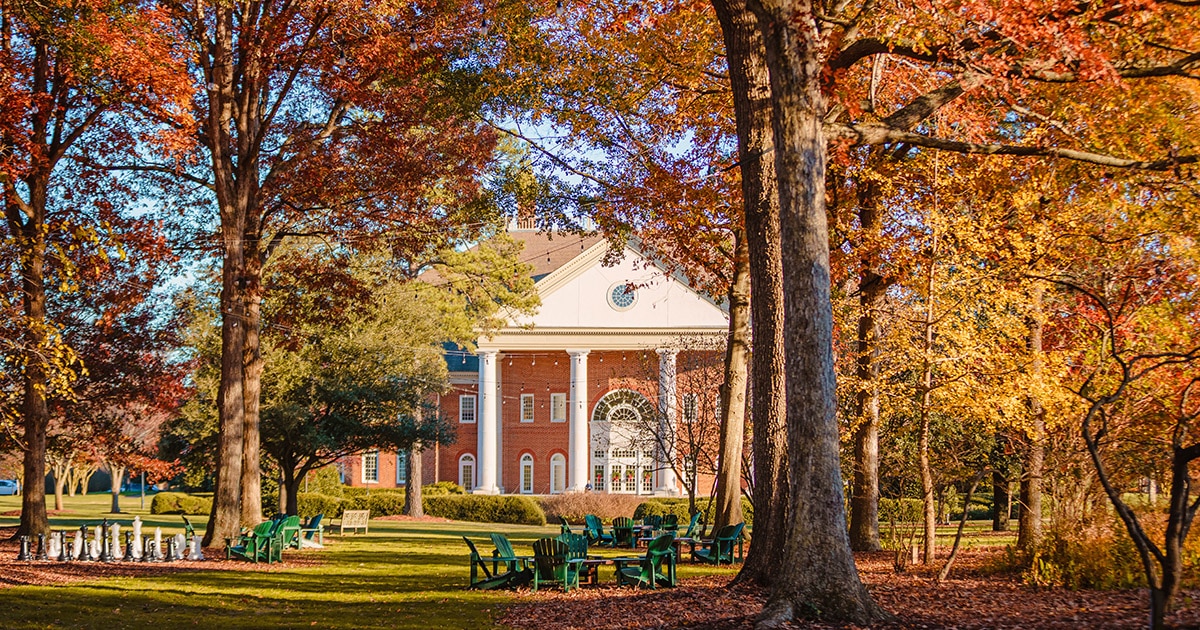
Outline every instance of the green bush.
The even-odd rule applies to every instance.
[[[585,493],[568,493],[537,497],[536,499],[550,522],[556,523],[565,518],[570,524],[582,526],[586,515],[591,514],[596,516],[606,523],[611,523],[613,518],[631,515],[641,502],[641,498],[633,495],[629,495],[583,492]]]
[[[685,527],[690,520],[689,503],[686,498],[654,498],[641,503],[634,512],[634,520],[639,520],[647,516],[662,516],[673,513],[677,516],[681,528]],[[715,507],[712,499],[706,497],[696,499],[696,509],[702,514],[701,523],[709,524],[713,522]],[[747,528],[753,528],[753,506],[744,495],[741,499],[743,518]]]
[[[882,497],[879,501],[879,520],[884,523],[888,523],[894,520],[898,523],[923,521],[923,503],[921,499],[909,498],[891,499]]]
[[[434,496],[457,495],[465,494],[465,490],[456,483],[449,481],[443,481],[423,486],[422,491],[423,496]]]
[[[340,517],[345,507],[346,501],[340,498],[312,492],[299,492],[297,496],[297,505],[299,517],[309,518],[319,513],[324,514],[326,520]]]
[[[357,496],[347,502],[349,503],[346,509],[370,510],[372,517],[402,514],[405,498],[404,492],[397,490],[374,490],[369,494]]]
[[[1056,528],[1048,533],[1032,554],[1024,577],[1027,583],[1039,586],[1060,586],[1072,589],[1088,589],[1109,590],[1141,587],[1145,585],[1145,575],[1136,548],[1126,532],[1118,525],[1110,527],[1093,527],[1086,531],[1067,531]]]
[[[528,497],[517,496],[459,495],[430,496],[422,502],[427,515],[455,520],[477,522],[536,525],[546,525],[545,514],[535,501]]]
[[[212,498],[194,496],[182,493],[168,492],[160,492],[154,496],[151,506],[151,514],[209,515],[212,510]]]
[[[323,494],[327,496],[341,498],[345,496],[345,486],[342,482],[337,470],[334,466],[327,466],[308,473],[307,484],[301,481],[300,486],[301,491]]]

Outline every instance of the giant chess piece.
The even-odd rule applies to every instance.
[[[106,518],[102,522],[99,532],[100,554],[98,560],[107,563],[113,561],[110,534],[110,526]]]
[[[91,541],[91,547],[89,557],[90,560],[94,561],[99,560],[101,554],[101,550],[103,538],[103,533],[100,525],[96,525],[95,528],[93,537]]]
[[[16,560],[19,562],[26,562],[32,560],[30,553],[30,542],[28,536],[23,535],[19,537],[19,552]]]
[[[45,561],[49,559],[48,556],[46,544],[46,537],[44,533],[38,533],[38,541],[35,559],[39,561]]]
[[[198,534],[195,534],[192,539],[191,548],[189,555],[189,559],[195,561],[202,561],[205,559],[202,551],[202,536]]]
[[[67,530],[60,530],[58,533],[59,547],[60,552],[58,558],[58,562],[70,562],[73,558],[72,554],[68,551],[67,536]]]
[[[48,543],[48,557],[56,560],[60,559],[61,550],[59,532],[52,531]]]
[[[154,554],[151,559],[159,561],[163,560],[162,541],[162,534],[161,527],[156,527],[154,534]]]
[[[137,544],[135,544],[133,553],[134,559],[140,560],[142,556],[143,543],[144,539],[142,532],[142,522],[139,516],[135,516],[133,523],[133,538]]]
[[[81,525],[76,538],[76,558],[80,561],[88,561],[88,548],[89,546],[87,538],[88,534],[86,525]]]
[[[175,560],[176,549],[175,546],[175,541],[174,537],[167,537],[167,551],[162,555],[161,560],[164,562],[171,562]]]
[[[72,558],[82,561],[86,559],[84,549],[86,546],[86,527],[81,527],[79,531],[75,531],[72,552]]]
[[[135,549],[137,548],[137,544],[132,539],[133,536],[131,532],[125,532],[125,550],[122,559],[123,562],[131,562],[135,561]]]
[[[186,543],[184,534],[180,533],[173,537],[174,542],[175,560],[184,560],[184,552],[186,548]]]
[[[139,559],[140,562],[148,562],[152,560],[153,556],[153,540],[147,535],[143,535],[142,540],[142,553]]]
[[[122,556],[122,549],[120,543],[120,523],[113,523],[110,527],[110,537],[111,545],[110,549],[112,558],[112,561],[119,561]]]

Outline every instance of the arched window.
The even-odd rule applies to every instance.
[[[654,454],[660,447],[661,442],[669,440],[671,436],[655,437],[661,418],[653,404],[641,393],[627,389],[618,389],[606,393],[593,409],[590,425],[593,474],[593,490],[613,493],[648,494],[653,492],[653,479],[656,468]]]
[[[550,459],[551,480],[550,493],[555,494],[562,493],[565,487],[566,467],[566,458],[561,454],[555,454]]]
[[[470,454],[463,454],[459,459],[459,478],[457,483],[466,490],[471,491],[475,486],[475,458]]]
[[[533,478],[534,461],[532,455],[526,454],[520,458],[521,494],[532,494],[534,485]]]

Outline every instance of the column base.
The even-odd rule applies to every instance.
[[[581,493],[590,492],[589,488],[583,487],[569,487],[563,492],[568,493]]]
[[[487,488],[483,487],[475,487],[471,492],[471,494],[486,495],[496,495],[501,494],[500,488],[496,487]]]

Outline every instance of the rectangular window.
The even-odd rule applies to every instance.
[[[687,393],[682,396],[682,410],[683,422],[690,424],[695,422],[698,417],[698,396],[694,393]]]
[[[534,422],[534,394],[521,394],[521,411],[520,422]]]
[[[398,486],[406,484],[407,480],[407,451],[398,451],[396,454],[396,485]]]
[[[605,470],[603,465],[596,465],[594,468],[594,472],[593,491],[602,492],[605,490]]]
[[[476,395],[460,395],[459,400],[459,423],[476,423]]]
[[[567,401],[565,393],[556,393],[551,395],[550,399],[551,403],[551,422],[565,422],[567,419]]]
[[[532,458],[522,458],[521,465],[521,492],[524,494],[533,494],[533,465]]]
[[[378,451],[372,451],[362,454],[362,483],[378,483]]]
[[[642,469],[642,475],[643,479],[642,488],[642,493],[649,493],[653,492],[653,468],[649,466],[644,466]]]

